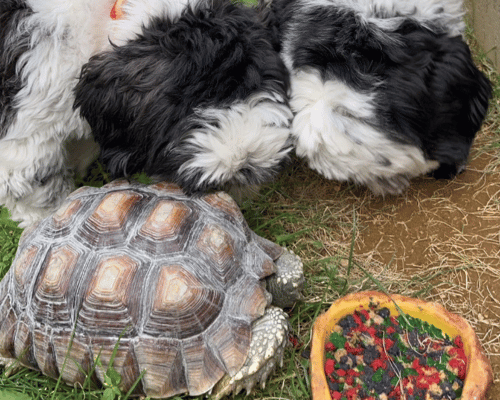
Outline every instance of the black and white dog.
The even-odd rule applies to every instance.
[[[491,91],[490,83],[473,63],[468,46],[463,39],[462,3],[458,0],[274,0],[271,6],[281,38],[281,55],[290,72],[291,88],[290,104],[295,115],[292,128],[297,154],[306,158],[311,168],[330,179],[349,181],[368,186],[375,194],[396,194],[404,191],[412,177],[432,172],[436,178],[452,177],[464,168],[472,142],[485,116]]]
[[[73,187],[73,174],[84,170],[97,154],[98,148],[92,140],[91,131],[102,150],[102,159],[114,177],[126,176],[140,171],[178,183],[189,193],[235,185],[259,184],[273,177],[291,150],[289,125],[293,117],[287,103],[288,75],[271,36],[261,20],[259,10],[234,5],[228,0],[122,0],[115,4],[114,0],[3,0],[0,4],[0,202],[9,208],[14,219],[27,226],[56,209]]]
[[[141,172],[179,183],[189,194],[232,185],[259,184],[274,177],[291,149],[290,126],[297,154],[308,158],[310,166],[329,178],[359,182],[382,194],[402,192],[411,177],[433,171],[437,177],[449,177],[460,171],[466,161],[472,141],[483,120],[491,90],[489,83],[474,65],[461,35],[463,28],[460,0],[275,0],[264,13],[232,4],[229,0],[118,0],[120,12],[116,13],[114,0],[5,0],[0,3],[0,202],[11,209],[13,218],[26,226],[48,214],[60,205],[73,186],[73,174],[83,171],[99,152],[90,132],[101,147],[101,157],[115,178]],[[290,98],[295,117],[288,106],[288,71],[291,79]]]

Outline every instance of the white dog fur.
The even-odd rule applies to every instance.
[[[14,96],[11,122],[0,131],[4,131],[0,141],[0,203],[8,207],[14,220],[21,221],[20,226],[24,227],[45,216],[56,208],[73,188],[73,173],[85,170],[86,165],[97,156],[97,147],[90,138],[90,129],[77,110],[73,110],[74,95],[73,90],[82,66],[90,56],[107,44],[106,31],[112,2],[89,0],[30,0],[25,3],[33,12],[19,23],[15,30],[8,33],[8,42],[5,47],[18,46],[20,41],[29,40],[28,50],[21,54],[16,66],[16,73],[21,82],[21,88]],[[68,148],[76,152],[70,154]]]

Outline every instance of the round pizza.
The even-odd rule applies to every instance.
[[[452,400],[460,398],[466,373],[467,361],[461,337],[457,336],[453,339],[431,324],[405,314],[393,316],[388,308],[379,308],[377,304],[370,304],[367,308],[361,307],[343,318],[334,327],[325,345],[325,371],[332,399],[340,400]]]

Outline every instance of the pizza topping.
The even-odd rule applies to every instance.
[[[453,341],[439,329],[419,319],[406,315],[392,316],[389,309],[372,305],[367,309],[361,308],[341,319],[334,328],[325,347],[326,360],[325,369],[332,400],[452,400],[459,399],[466,373],[467,361],[460,336],[455,337]]]

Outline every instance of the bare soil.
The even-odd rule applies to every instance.
[[[431,292],[434,300],[440,302],[449,310],[463,316],[471,323],[491,361],[494,373],[494,384],[489,390],[487,400],[500,400],[500,168],[496,164],[496,154],[476,151],[466,171],[452,181],[436,180],[426,177],[413,180],[410,189],[402,196],[375,197],[366,190],[332,182],[325,182],[317,201],[325,200],[329,193],[337,191],[348,194],[345,198],[347,206],[356,207],[359,230],[356,237],[354,252],[358,259],[378,262],[408,276],[426,271],[437,276],[432,281],[435,286]]]
[[[372,256],[379,261],[392,264],[398,270],[410,274],[423,269],[437,271],[444,266],[455,268],[467,268],[453,274],[447,288],[442,286],[438,295],[447,308],[466,317],[475,329],[490,357],[495,376],[494,386],[489,390],[489,400],[500,400],[500,188],[500,174],[497,169],[484,172],[492,160],[489,155],[483,155],[473,160],[466,171],[452,181],[438,181],[431,179],[417,179],[404,197],[374,198],[366,202],[360,217],[376,215],[361,222],[364,228],[359,234],[356,251],[358,255]]]

